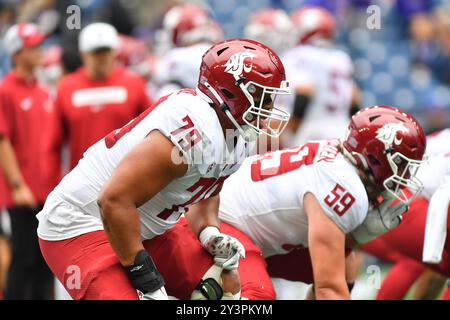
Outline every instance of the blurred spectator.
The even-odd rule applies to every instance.
[[[121,127],[151,105],[150,100],[146,93],[144,80],[140,76],[133,73],[116,64],[116,57],[119,44],[119,38],[117,32],[113,26],[103,23],[94,23],[85,27],[79,35],[79,47],[81,54],[83,66],[73,73],[62,78],[57,89],[55,107],[59,113],[64,133],[63,139],[67,139],[69,144],[70,166],[75,167],[85,151],[93,144],[112,131]]]
[[[7,74],[0,86],[0,167],[3,174],[0,179],[0,206],[8,208],[11,224],[12,259],[8,274],[5,299],[50,299],[53,277],[41,255],[36,235],[37,223],[35,216],[41,209],[48,194],[58,182],[60,157],[53,143],[54,139],[53,133],[55,114],[49,94],[38,82],[34,75],[36,69],[42,62],[42,52],[39,46],[44,37],[33,24],[21,23],[10,28],[3,39],[13,62],[13,70]]]
[[[442,6],[437,8],[434,13],[435,33],[436,40],[438,48],[438,51],[434,60],[431,61],[431,66],[439,80],[444,82],[448,85],[450,85],[450,5],[446,7]]]
[[[415,63],[430,65],[437,55],[438,47],[435,41],[435,31],[433,23],[430,16],[424,13],[422,13],[414,16],[411,21],[409,28],[411,36],[412,43],[413,57]]]

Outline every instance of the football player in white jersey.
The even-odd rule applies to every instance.
[[[353,80],[353,63],[347,53],[334,47],[333,42],[335,23],[333,16],[323,8],[317,7],[304,7],[293,12],[291,18],[296,32],[297,46],[283,54],[281,57],[287,71],[287,77],[290,82],[295,94],[285,99],[280,105],[292,114],[288,127],[282,137],[282,145],[287,146],[298,145],[312,140],[316,140],[343,137],[350,116],[358,110],[358,96],[356,86]]]
[[[186,4],[173,7],[167,12],[163,20],[164,29],[172,45],[171,49],[163,55],[157,66],[153,80],[159,88],[156,96],[160,97],[173,92],[182,88],[190,88],[196,86],[202,56],[213,44],[223,40],[223,33],[220,27],[203,7],[193,4]]]
[[[294,45],[293,41],[294,37],[292,37],[293,25],[289,16],[286,12],[280,9],[266,8],[251,15],[247,24],[245,27],[244,32],[245,38],[252,39],[262,43],[273,49],[277,54],[282,55],[285,51],[289,49]]]
[[[346,281],[352,282],[351,260],[350,247],[354,238],[363,243],[398,225],[399,219],[412,197],[408,199],[398,186],[410,183],[420,190],[420,183],[414,176],[416,167],[420,166],[425,144],[425,139],[421,128],[412,117],[395,109],[386,107],[373,107],[358,113],[353,118],[346,141],[330,140],[310,142],[301,146],[247,158],[239,170],[226,181],[220,196],[220,228],[224,232],[240,240],[246,251],[246,257],[239,265],[241,297],[252,299],[274,299],[275,295],[270,276],[316,284],[317,298],[344,298],[349,296],[344,287]],[[187,224],[195,221],[196,212],[206,208],[194,205],[186,215],[186,220],[181,220],[161,237],[144,243],[158,264],[171,266],[176,274],[183,274],[182,278],[166,276],[168,288],[175,296],[185,299],[190,297],[194,288],[209,287],[204,275],[212,264],[193,235],[187,228]],[[400,205],[387,208],[393,197],[401,199]],[[387,199],[380,204],[377,198],[380,194]],[[215,289],[204,290],[205,297],[211,291],[217,294]],[[168,274],[170,268],[166,267],[164,271]]]
[[[450,138],[450,129],[445,129],[427,137],[427,147],[426,151],[429,158],[428,163],[417,173],[424,186],[421,196],[412,202],[406,215],[404,223],[396,229],[364,245],[363,250],[384,260],[395,263],[385,278],[376,299],[402,299],[410,288],[426,268],[438,273],[432,276],[434,288],[438,282],[442,285],[446,278],[450,277],[450,239],[448,235],[450,231],[450,146],[448,142]],[[422,294],[415,295],[419,297],[430,293],[423,289]]]
[[[114,131],[88,149],[79,163],[60,183],[49,196],[42,211],[38,215],[39,222],[38,233],[42,253],[51,269],[74,299],[136,299],[165,299],[164,280],[141,241],[154,238],[173,226],[192,204],[198,203],[201,209],[193,218],[192,228],[204,247],[214,258],[215,263],[224,269],[235,270],[239,260],[245,253],[239,241],[220,232],[218,225],[216,196],[224,180],[239,168],[241,159],[246,156],[247,146],[262,133],[278,137],[290,115],[273,106],[276,95],[289,93],[282,62],[272,50],[256,41],[233,39],[214,45],[204,54],[197,89],[183,89],[160,99],[157,104],[120,129]],[[70,281],[73,272],[77,273],[76,286]]]
[[[418,122],[408,114],[390,107],[379,106],[366,109],[353,116],[345,140],[329,140],[309,142],[300,146],[247,158],[239,170],[226,181],[220,194],[219,218],[239,231],[235,233],[228,227],[227,233],[239,239],[241,231],[253,240],[267,259],[269,273],[281,277],[286,274],[298,281],[314,282],[316,298],[321,299],[344,299],[349,297],[345,276],[345,251],[353,242],[364,243],[398,225],[402,214],[409,203],[421,189],[421,183],[415,176],[417,168],[421,166],[426,143],[425,136]],[[260,273],[257,278],[251,275],[252,270],[260,270],[266,265],[263,257],[251,259],[247,249],[246,259],[241,262],[238,270],[243,285],[251,278],[254,283],[253,287],[263,291],[271,291],[269,274]],[[409,197],[402,189],[407,185],[416,192]],[[389,206],[393,199],[398,200],[397,204]],[[383,196],[383,202],[379,201],[378,196]],[[251,269],[246,264],[254,264]],[[241,241],[246,248],[246,241]]]

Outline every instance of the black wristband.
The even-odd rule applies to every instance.
[[[165,285],[164,280],[162,276],[157,269],[152,259],[149,255],[145,250],[140,250],[137,254],[133,265],[124,267],[129,278],[135,288],[145,294],[149,292],[153,292],[159,289]]]

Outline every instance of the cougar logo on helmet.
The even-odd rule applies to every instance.
[[[400,145],[402,141],[402,138],[397,138],[397,132],[399,132],[408,133],[408,129],[401,123],[387,123],[377,130],[376,133],[377,133],[376,138],[377,139],[384,143],[385,147],[385,151],[391,148],[393,144],[398,145]]]
[[[255,55],[253,53],[245,51],[246,52],[239,52],[232,55],[229,59],[224,66],[226,67],[225,72],[232,74],[237,78],[238,78],[242,77],[244,72],[247,73],[251,71],[252,69],[252,63],[245,63],[245,59],[248,58],[253,59]]]

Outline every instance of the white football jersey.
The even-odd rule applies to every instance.
[[[153,130],[157,130],[169,138],[176,147],[184,154],[189,164],[185,175],[174,180],[151,199],[138,208],[141,225],[141,235],[143,239],[149,239],[161,234],[176,223],[189,206],[209,197],[223,180],[237,170],[240,164],[247,155],[247,143],[239,136],[235,148],[230,150],[225,140],[221,126],[215,111],[201,96],[201,92],[190,89],[184,89],[161,99],[156,108],[145,112],[122,128],[113,132],[89,148],[77,166],[66,176],[49,196],[43,210],[38,214],[39,224],[38,233],[40,238],[47,240],[58,240],[65,239],[89,232],[103,229],[97,200],[100,190],[124,156]]]
[[[192,88],[197,86],[202,58],[203,54],[212,46],[208,43],[201,43],[190,46],[173,48],[163,57],[157,68],[153,79],[160,88],[157,94],[158,97],[171,93],[181,88]]]
[[[308,141],[336,138],[342,138],[349,122],[349,113],[351,105],[353,86],[353,65],[349,55],[339,49],[331,48],[324,48],[308,45],[300,45],[288,51],[282,58],[286,73],[286,77],[294,91],[297,86],[304,85],[311,86],[315,89],[304,117],[293,140],[294,145],[299,145]],[[287,111],[293,114],[295,94],[280,98],[280,105]]]
[[[444,181],[445,177],[450,175],[450,129],[445,129],[434,134],[427,136],[427,142],[426,153],[429,158],[427,163],[418,170],[417,177],[423,184],[424,188],[421,194],[424,198],[430,199],[443,181]]]
[[[448,128],[434,133],[428,136],[427,135],[427,139],[426,154],[430,157],[437,155],[443,155],[450,154],[450,128]]]
[[[220,206],[219,215],[220,219],[232,225],[245,233],[259,246],[266,257],[277,254],[283,254],[298,246],[308,247],[308,219],[302,204],[305,193],[311,192],[317,199],[326,213],[338,226],[345,233],[349,233],[364,221],[369,207],[367,195],[356,168],[345,159],[336,147],[338,140],[325,141],[310,142],[300,146],[250,157],[245,160],[240,169],[226,181],[220,194]]]

